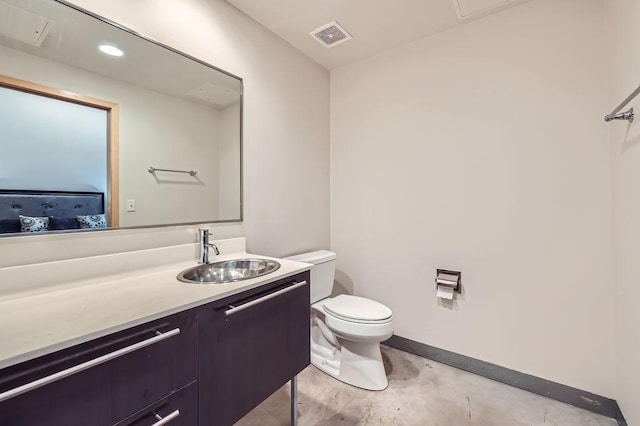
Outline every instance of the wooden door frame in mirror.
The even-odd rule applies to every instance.
[[[108,173],[107,184],[106,210],[109,228],[117,228],[119,224],[119,105],[114,103],[39,84],[6,76],[0,74],[0,87],[12,89],[95,108],[105,110],[107,114],[107,169]]]

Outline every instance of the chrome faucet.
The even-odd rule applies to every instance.
[[[200,264],[209,264],[209,248],[213,249],[216,255],[220,255],[220,252],[216,245],[212,243],[209,243],[209,236],[212,235],[207,228],[200,228],[199,231],[200,251]]]

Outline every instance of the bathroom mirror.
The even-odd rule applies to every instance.
[[[31,232],[66,232],[87,229],[104,229],[242,220],[242,79],[58,0],[0,0],[0,162],[0,236],[21,236]]]

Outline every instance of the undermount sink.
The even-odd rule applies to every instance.
[[[188,269],[178,274],[177,279],[185,283],[202,284],[220,284],[244,280],[262,276],[273,272],[280,268],[281,264],[273,260],[253,258],[255,259],[241,259],[222,261],[199,265]]]

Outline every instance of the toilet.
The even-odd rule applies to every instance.
[[[366,298],[348,295],[331,296],[334,281],[336,258],[336,254],[325,250],[321,250],[288,257],[285,259],[313,264],[310,287],[311,297],[311,363],[324,372],[350,385],[369,390],[384,390],[388,385],[380,350],[380,342],[390,338],[393,333],[391,309],[380,303]]]

